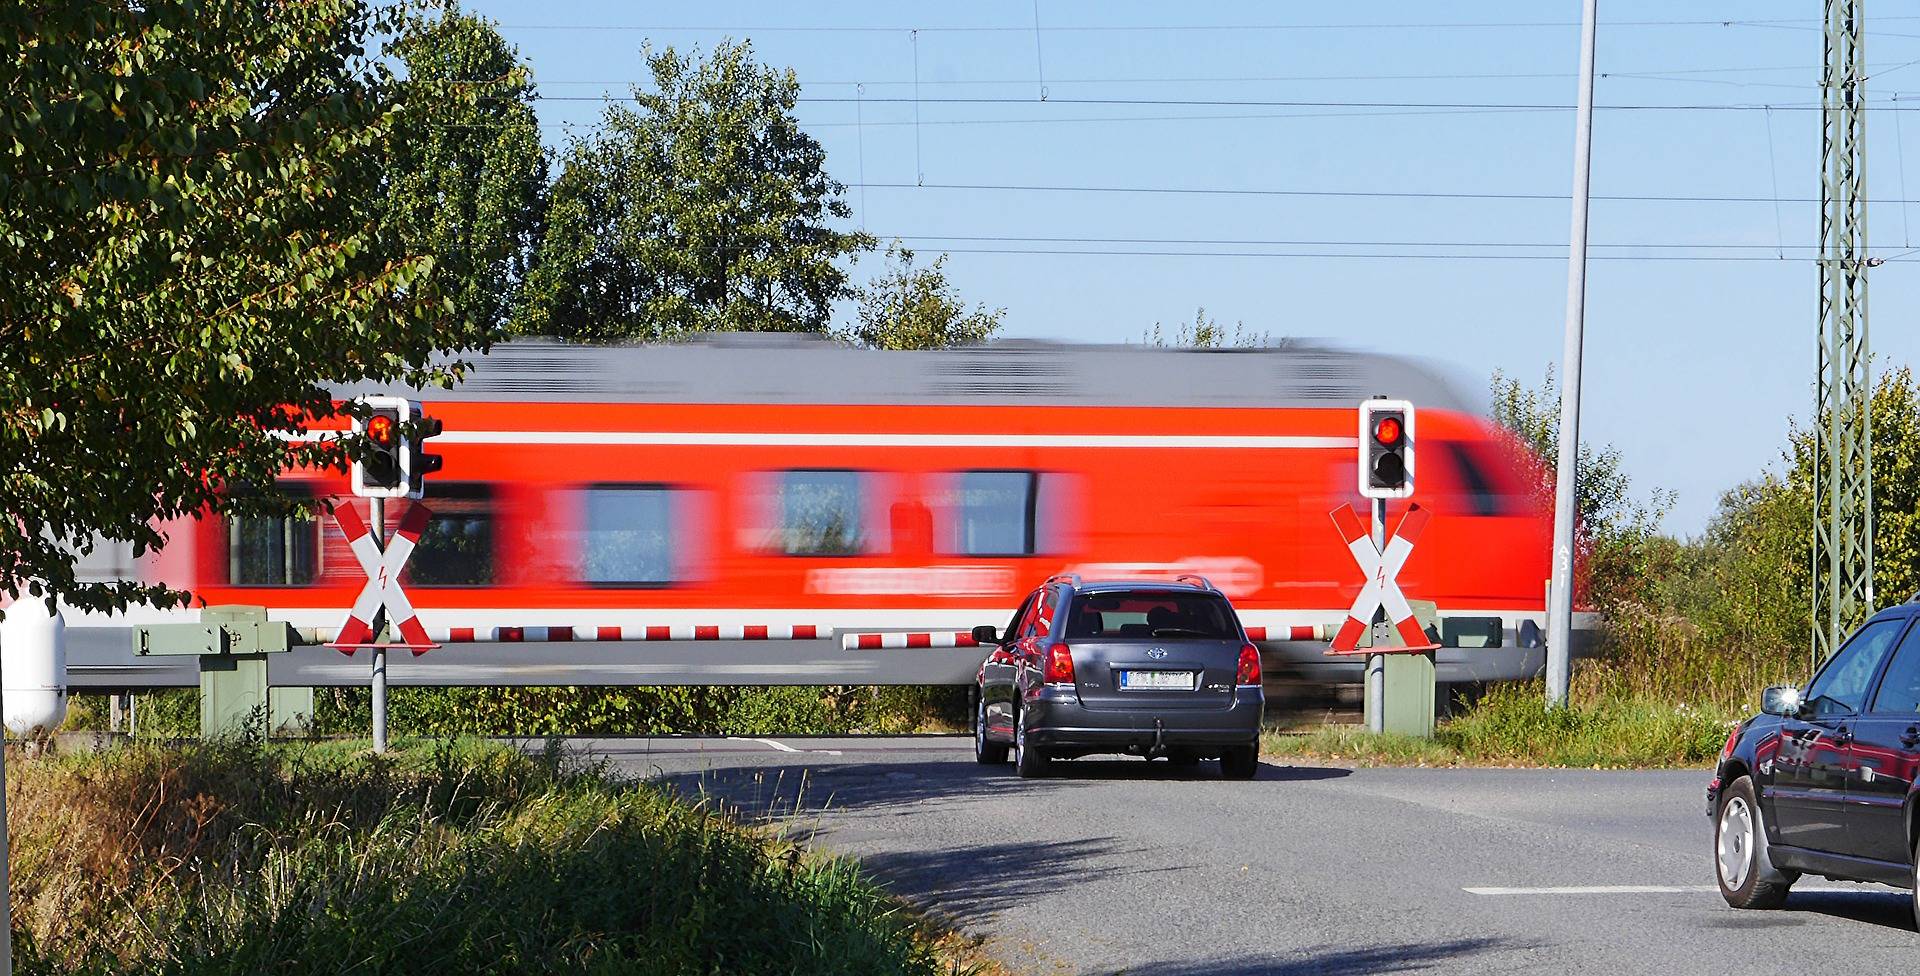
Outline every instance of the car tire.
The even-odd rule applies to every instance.
[[[1742,909],[1768,909],[1781,907],[1797,874],[1777,871],[1768,857],[1762,816],[1750,777],[1740,776],[1723,790],[1715,820],[1715,845],[1716,877],[1722,896],[1730,906]]]
[[[1009,748],[1007,744],[992,742],[987,739],[987,727],[984,694],[980,695],[975,718],[974,749],[976,762],[982,765],[997,765],[1004,764],[1008,758]]]
[[[1913,862],[1914,866],[1911,877],[1913,885],[1910,895],[1916,926],[1920,928],[1920,839],[1916,839]]]
[[[1257,743],[1225,749],[1219,759],[1222,776],[1227,779],[1246,780],[1253,778],[1259,767]]]
[[[1024,719],[1023,710],[1016,710],[1014,718],[1015,742],[1013,748],[1014,762],[1017,775],[1022,778],[1041,778],[1048,774],[1050,762],[1048,756],[1037,747],[1028,743]]]

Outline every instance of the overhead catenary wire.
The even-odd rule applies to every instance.
[[[533,23],[499,25],[502,30],[521,30],[606,32],[791,33],[902,33],[913,30],[929,33],[1024,33],[1030,31],[1089,33],[1147,32],[1418,30],[1539,29],[1580,28],[1578,21],[1463,22],[1378,23],[1356,22],[1314,24],[1310,23],[1166,24],[1116,25],[866,25],[648,25]],[[1821,20],[1809,18],[1608,21],[1608,28],[1697,27],[1722,28],[1748,27],[1820,30]],[[1920,16],[1890,16],[1873,18],[1878,22],[1917,20]]]
[[[1297,108],[1463,110],[1574,111],[1575,105],[1561,103],[1491,102],[1439,102],[1302,99],[1097,98],[1051,98],[1048,105],[1085,105],[1222,108]],[[1693,103],[1689,104],[1619,103],[1594,106],[1595,111],[1650,112],[1708,112],[1821,111],[1819,102],[1799,103]],[[918,96],[865,98],[867,104],[938,105],[1032,105],[1033,99],[1010,97],[946,97],[924,98]],[[627,102],[628,96],[604,94],[586,95],[534,95],[533,101],[562,102]],[[838,104],[855,102],[854,98],[839,96],[799,96],[796,101],[802,104]],[[1903,106],[1889,100],[1870,104],[1870,109],[1881,112],[1920,112],[1920,106]]]
[[[1565,201],[1569,197],[1563,193],[1530,193],[1495,191],[1350,190],[1149,186],[1114,186],[1047,184],[928,183],[918,184],[873,182],[864,185],[876,189],[911,189],[994,192],[1047,192],[1302,197],[1332,197],[1541,201]],[[1738,203],[1771,204],[1777,201],[1791,203],[1820,203],[1820,198],[1732,195],[1644,194],[1593,194],[1595,201],[1682,203]],[[1884,199],[1875,202],[1892,204],[1912,201]]]

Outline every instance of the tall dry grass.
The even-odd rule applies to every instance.
[[[622,783],[598,771],[479,745],[418,747],[386,760],[341,745],[264,748],[229,742],[179,748],[142,746],[76,759],[10,759],[7,805],[14,838],[12,899],[22,973],[638,973],[933,974],[953,969],[932,935],[844,861],[813,858],[644,785]]]

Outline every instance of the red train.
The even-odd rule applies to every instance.
[[[1410,598],[1436,601],[1444,614],[1501,617],[1504,647],[1447,653],[1442,678],[1509,677],[1536,667],[1538,654],[1515,635],[1542,615],[1551,525],[1534,460],[1425,369],[1403,360],[1300,343],[1251,352],[1011,343],[937,352],[876,352],[802,338],[745,335],[662,346],[588,347],[532,342],[498,346],[456,390],[338,389],[340,397],[385,391],[417,397],[446,427],[434,444],[446,460],[423,501],[435,513],[404,580],[430,631],[536,626],[658,628],[815,627],[814,633],[959,630],[1004,619],[1021,594],[1053,572],[1094,577],[1205,574],[1233,598],[1249,628],[1338,623],[1361,581],[1328,511],[1355,501],[1355,404],[1373,394],[1411,399],[1420,410],[1416,501],[1435,515],[1400,578]],[[140,571],[192,590],[208,603],[262,604],[299,626],[334,625],[364,580],[336,527],[296,521],[209,520],[175,525],[173,542]],[[345,479],[290,474],[289,484],[317,495],[345,495]],[[1309,665],[1325,645],[1304,645],[1279,655]],[[409,503],[395,502],[386,514],[396,524]]]

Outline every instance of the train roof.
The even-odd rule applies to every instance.
[[[1410,359],[1341,349],[1328,344],[1289,339],[1266,349],[1194,349],[1009,340],[943,350],[902,352],[866,349],[825,338],[787,334],[723,333],[692,341],[637,345],[578,345],[545,340],[523,340],[495,345],[488,353],[465,356],[474,367],[455,389],[418,391],[370,382],[333,388],[342,397],[388,392],[430,401],[721,403],[1114,405],[1119,406],[1348,406],[1375,395],[1407,399],[1421,406],[1455,410],[1473,409],[1440,374]]]

